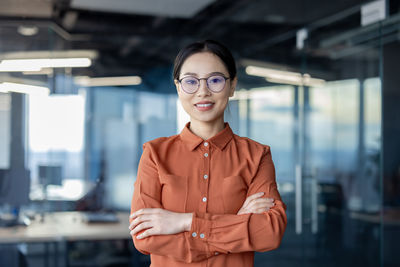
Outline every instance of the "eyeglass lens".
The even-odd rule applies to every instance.
[[[225,85],[225,77],[217,75],[215,76],[211,76],[206,79],[207,85],[210,90],[214,92],[219,92],[223,90]],[[193,93],[197,91],[200,85],[200,80],[202,80],[195,77],[189,76],[187,77],[186,77],[181,80],[181,84],[184,91],[188,93]]]

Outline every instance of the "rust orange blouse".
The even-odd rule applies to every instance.
[[[144,144],[133,194],[131,212],[144,208],[161,208],[176,212],[193,213],[191,231],[172,235],[163,235],[153,236],[140,240],[132,236],[135,246],[140,252],[151,255],[151,266],[155,267],[205,266],[217,266],[242,267],[253,266],[254,258],[254,251],[268,251],[279,247],[287,222],[284,204],[277,189],[274,166],[269,146],[260,144],[250,139],[234,135],[227,122],[223,131],[206,141],[190,132],[188,123],[180,134],[156,139]],[[274,198],[275,206],[268,211],[261,214],[248,214],[236,215],[247,197],[258,192],[265,192],[264,197]]]

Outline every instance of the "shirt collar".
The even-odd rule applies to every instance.
[[[233,133],[228,123],[225,123],[225,126],[223,130],[222,130],[214,136],[207,140],[204,140],[200,137],[191,132],[190,128],[189,130],[190,123],[189,121],[185,126],[183,130],[181,131],[180,136],[182,140],[185,144],[191,151],[193,150],[199,145],[205,141],[209,142],[217,147],[222,151],[225,147],[233,137]]]

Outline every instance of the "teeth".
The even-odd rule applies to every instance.
[[[212,105],[213,104],[195,104],[199,107],[208,107]]]

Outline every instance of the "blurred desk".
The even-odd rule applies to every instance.
[[[129,212],[121,212],[115,213],[119,220],[117,223],[87,223],[85,220],[85,212],[54,212],[52,213],[45,213],[43,222],[38,215],[29,226],[17,226],[0,228],[0,244],[37,243],[54,244],[54,263],[50,266],[57,266],[58,256],[58,244],[61,242],[65,243],[65,266],[69,266],[69,243],[80,241],[95,241],[118,240],[127,240],[131,239],[128,228],[129,224]],[[49,261],[48,249],[46,246],[46,266]]]
[[[53,213],[46,213],[42,223],[38,217],[32,221],[31,225],[27,226],[17,226],[4,228],[0,228],[0,243],[20,243],[43,242],[76,241],[80,241],[87,240],[91,241],[102,240],[110,240],[131,239],[128,228],[129,224],[128,220],[129,216],[129,212],[118,212],[116,214],[120,222],[112,223],[85,223],[84,212],[55,212]]]

